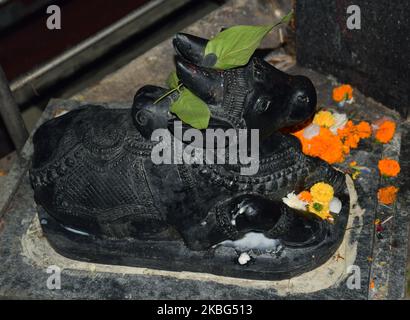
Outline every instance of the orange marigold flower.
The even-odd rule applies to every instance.
[[[353,135],[349,135],[344,138],[343,142],[345,146],[353,149],[358,147],[358,144],[360,140],[360,137],[357,135],[351,134]]]
[[[400,172],[400,167],[399,163],[395,160],[389,159],[383,159],[379,161],[378,165],[379,171],[380,169],[380,174],[385,176],[394,177]]]
[[[349,154],[350,152],[350,147],[346,145],[343,145],[342,150],[345,155]]]
[[[375,136],[378,141],[382,143],[388,143],[393,137],[395,133],[396,126],[395,122],[388,120],[387,120],[380,124],[375,134]]]
[[[350,148],[357,148],[360,139],[370,137],[371,133],[371,128],[369,123],[362,121],[358,125],[354,125],[350,119],[346,124],[344,128],[338,129],[338,134],[342,140],[342,141],[346,148],[347,154]]]
[[[399,189],[393,186],[389,186],[379,189],[378,194],[378,200],[382,203],[387,205],[390,204],[394,203],[394,202],[396,199],[397,193]]]
[[[331,164],[338,162],[342,162],[344,159],[343,145],[338,135],[334,135],[328,128],[321,127],[318,135],[310,139],[306,139],[303,135],[303,130],[299,131],[293,134],[301,141],[303,153],[313,157],[318,157],[326,161]]]
[[[331,164],[344,161],[343,144],[339,137],[340,136],[335,135],[327,128],[322,127],[319,134],[310,140],[310,149],[308,155],[318,157],[322,159]]]
[[[308,191],[302,191],[302,192],[298,194],[299,199],[306,202],[310,203],[312,200],[312,196],[310,192]]]
[[[304,129],[302,129],[292,134],[295,136],[300,140],[302,147],[302,152],[305,154],[309,154],[309,146],[308,139],[306,139],[303,135],[303,133]]]
[[[372,130],[370,124],[367,122],[363,121],[356,125],[357,134],[358,134],[360,138],[367,138],[371,136]]]
[[[342,85],[333,89],[333,95],[332,93],[333,99],[334,101],[339,102],[352,99],[353,95],[353,90],[351,86],[349,85]]]
[[[356,127],[350,119],[346,124],[344,128],[338,129],[338,134],[342,141],[345,146],[351,148],[357,148],[360,137],[356,132]]]
[[[370,284],[369,285],[370,289],[374,289],[375,287],[375,283],[374,279],[371,279]]]

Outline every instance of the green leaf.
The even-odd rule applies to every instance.
[[[166,84],[167,82],[168,87],[172,89],[178,87],[179,79],[176,73],[176,71],[172,71],[169,75]]]
[[[206,103],[196,96],[190,91],[185,88],[181,92],[179,97],[171,106],[170,111],[175,114],[184,122],[188,124],[197,129],[204,129],[208,127],[210,117],[211,113]]]
[[[293,14],[292,10],[276,24],[260,26],[248,26],[244,25],[234,26],[221,32],[208,42],[205,51],[205,56],[209,54],[215,54],[217,57],[217,61],[213,68],[222,69],[228,69],[240,66],[246,65],[253,54],[260,44],[263,38],[275,27],[290,20]]]
[[[184,87],[183,86],[182,82],[181,84],[178,84],[175,88],[171,89],[166,92],[156,100],[155,99],[154,104],[156,104],[172,93],[176,91],[180,91],[180,88]]]
[[[323,209],[323,205],[319,203],[315,203],[314,202],[313,207],[316,211],[321,211]]]
[[[279,24],[285,24],[289,22],[292,18],[293,17],[293,13],[294,13],[292,9],[291,11],[282,18],[280,22],[275,25],[275,26]]]
[[[217,56],[217,61],[213,68],[222,69],[228,69],[244,65],[248,63],[250,58],[264,37],[273,27],[271,24],[267,26],[235,26],[227,29],[218,34],[218,35],[209,41],[205,49],[205,55],[214,54]]]

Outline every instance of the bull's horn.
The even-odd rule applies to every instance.
[[[176,71],[179,78],[186,87],[208,104],[217,104],[222,102],[223,94],[223,76],[221,71],[220,71],[198,66],[180,58],[177,58],[176,63]]]
[[[203,38],[183,33],[178,33],[174,36],[173,43],[177,55],[192,63],[196,64],[200,66],[208,67],[212,67],[216,62],[216,55],[208,55],[204,57],[205,48],[207,44],[208,40]]]

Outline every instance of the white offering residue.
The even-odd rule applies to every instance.
[[[230,240],[226,240],[220,243],[220,245],[234,248],[240,251],[244,251],[253,249],[266,250],[276,250],[279,245],[280,245],[280,241],[276,239],[270,239],[266,237],[263,233],[253,232],[249,232],[242,238],[234,241]]]
[[[248,263],[251,259],[251,258],[248,253],[244,252],[239,256],[238,261],[240,265],[244,265]]]
[[[239,211],[232,216],[231,223],[234,226],[236,226],[236,219],[239,215],[243,214],[246,210],[246,207],[244,206],[245,207],[241,207]]]

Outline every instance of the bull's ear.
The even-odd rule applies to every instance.
[[[205,49],[208,42],[208,40],[203,38],[183,33],[177,33],[173,39],[173,45],[176,52],[178,56],[190,62],[199,66],[208,67],[212,67],[216,62],[216,55],[210,55],[204,56]]]
[[[184,85],[186,87],[208,104],[218,105],[222,103],[223,97],[223,76],[221,71],[207,68],[196,65],[180,58],[177,58],[176,63],[176,70],[178,77]]]

